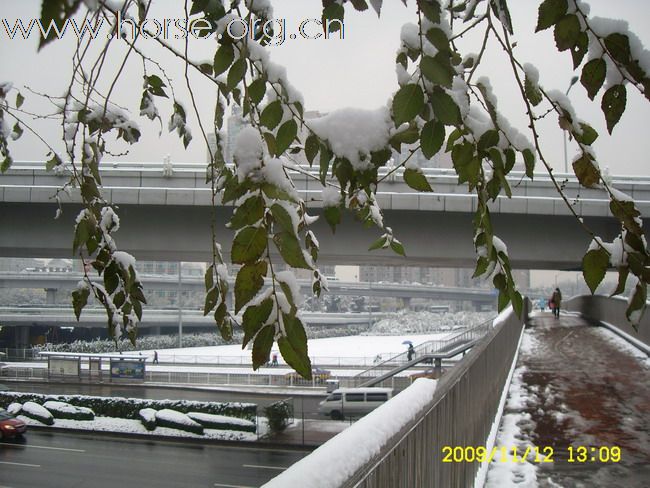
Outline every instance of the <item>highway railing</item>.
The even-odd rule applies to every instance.
[[[486,446],[516,354],[524,325],[524,318],[519,318],[511,311],[497,318],[486,336],[478,342],[452,370],[440,379],[435,391],[423,407],[411,412],[403,421],[395,422],[391,432],[381,411],[392,413],[391,399],[376,410],[374,415],[352,426],[326,443],[266,484],[267,488],[290,486],[299,478],[301,488],[314,488],[322,485],[322,479],[336,479],[336,485],[343,488],[446,487],[468,488],[474,486],[479,474],[480,463],[443,463],[443,450],[444,446]],[[356,447],[344,445],[343,441],[351,439],[364,439],[376,432],[382,432],[381,446],[372,445],[372,450],[352,453],[344,470],[331,465],[332,452],[347,452]],[[525,301],[524,317],[530,309],[530,301]]]

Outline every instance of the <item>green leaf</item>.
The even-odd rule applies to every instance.
[[[207,269],[204,275],[204,280],[205,290],[208,291],[214,286],[214,265],[210,265]]]
[[[307,339],[302,324],[298,318],[294,317],[290,318],[285,314],[283,314],[285,329],[287,333],[287,337],[281,337],[278,341],[278,346],[285,361],[297,372],[304,378],[309,380],[312,378],[311,373],[311,363],[307,351]]]
[[[265,126],[272,130],[279,124],[282,119],[283,115],[283,110],[282,105],[280,100],[275,100],[266,106],[262,112],[260,116],[260,123]]]
[[[297,268],[312,269],[305,259],[299,240],[293,232],[282,231],[274,235],[273,240],[284,261],[290,266]]]
[[[265,210],[264,200],[261,195],[255,195],[250,197],[237,207],[233,216],[228,226],[234,230],[238,230],[246,226],[252,225],[261,220],[264,215],[264,208]]]
[[[640,319],[645,311],[647,298],[647,283],[643,282],[639,282],[636,286],[631,298],[629,301],[629,305],[626,311],[626,317],[632,324],[637,332]]]
[[[610,210],[614,216],[622,222],[625,228],[637,235],[642,235],[642,229],[636,219],[641,215],[639,211],[635,206],[633,201],[623,201],[612,199],[610,202]]]
[[[571,51],[573,62],[573,68],[576,69],[581,63],[585,56],[588,51],[589,38],[586,32],[580,32],[575,44]]]
[[[79,248],[87,243],[95,233],[96,229],[94,222],[88,218],[82,218],[77,224],[75,229],[75,233],[73,241],[73,253],[75,253]]]
[[[245,334],[242,345],[242,349],[245,348],[248,343],[258,332],[267,321],[273,309],[273,301],[271,298],[267,298],[258,305],[247,307],[243,315],[242,321],[242,325]]]
[[[431,159],[441,148],[444,142],[445,136],[445,127],[443,123],[435,120],[430,120],[423,127],[420,136],[420,141],[422,153],[427,159]]]
[[[42,1],[40,24],[47,31],[52,24],[52,28],[49,31],[47,36],[39,36],[39,43],[38,50],[40,51],[45,45],[54,40],[58,39],[54,26],[58,26],[58,31],[63,33],[63,28],[65,21],[73,16],[81,3],[81,0],[46,0]]]
[[[606,63],[604,59],[600,58],[595,58],[586,63],[582,70],[580,81],[585,88],[590,99],[593,100],[597,93],[603,85],[606,77]]]
[[[263,135],[266,143],[269,154],[270,154],[277,157],[279,155],[277,151],[277,145],[276,140],[273,134],[269,132],[265,132]]]
[[[336,206],[326,207],[324,210],[324,215],[327,222],[330,226],[333,233],[337,228],[335,227],[341,223],[341,211],[340,207]]]
[[[252,103],[257,106],[263,99],[265,95],[266,91],[266,80],[262,78],[256,78],[248,87],[248,94]]]
[[[46,170],[50,172],[53,168],[62,164],[62,161],[58,155],[54,154],[51,159],[46,162]]]
[[[20,108],[22,105],[25,99],[19,91],[16,96],[16,100],[15,102],[16,108]]]
[[[611,135],[613,129],[620,119],[626,107],[626,88],[622,83],[611,87],[604,93],[601,103],[601,108],[605,116],[608,131]]]
[[[430,96],[431,104],[436,118],[442,123],[446,125],[460,125],[462,120],[460,110],[452,97],[445,92],[439,89],[434,89]]]
[[[401,152],[401,144],[412,144],[418,141],[419,137],[419,132],[417,127],[410,127],[395,134],[390,138],[389,143],[397,152]]]
[[[321,144],[320,148],[319,175],[321,184],[324,186],[326,181],[329,170],[330,161],[332,157],[330,150],[326,146],[322,145]]]
[[[418,191],[423,192],[431,192],[433,191],[424,174],[420,171],[415,170],[410,168],[404,170],[403,177],[408,186]]]
[[[271,325],[264,327],[258,332],[253,344],[252,358],[253,362],[253,369],[256,370],[261,366],[268,363],[271,349],[273,345],[275,332],[275,327]]]
[[[401,88],[395,95],[392,104],[392,114],[395,125],[399,127],[402,123],[412,121],[420,112],[424,105],[424,94],[420,86],[415,84],[407,84]]]
[[[533,177],[535,162],[535,154],[529,149],[527,148],[522,151],[522,157],[523,155],[526,171],[526,176],[532,179]]]
[[[262,256],[267,247],[267,239],[266,230],[263,226],[257,227],[249,226],[239,231],[236,235],[232,245],[231,258],[233,264],[243,264],[255,262]]]
[[[572,49],[576,44],[580,35],[580,23],[578,17],[572,13],[565,16],[555,25],[554,34],[556,45],[559,51],[562,51]]]
[[[617,286],[610,296],[618,295],[624,292],[625,290],[627,279],[629,275],[629,266],[620,266],[618,269],[618,281]]]
[[[496,146],[499,142],[499,134],[497,130],[492,129],[487,131],[482,134],[479,140],[477,147],[480,150],[485,150],[492,147]]]
[[[237,313],[251,300],[252,300],[261,289],[264,283],[264,278],[267,272],[267,261],[260,261],[253,264],[246,264],[238,271],[235,283],[235,313]]]
[[[72,293],[72,299],[74,312],[76,317],[77,321],[79,321],[80,315],[83,309],[87,304],[87,300],[90,293],[90,289],[86,287],[75,289]]]
[[[521,294],[517,291],[512,290],[510,297],[512,305],[517,317],[522,318],[523,304],[523,298]]]
[[[573,162],[573,169],[580,183],[587,188],[591,188],[598,184],[600,177],[600,173],[597,167],[593,163],[591,159],[588,155],[584,154],[582,157]]]
[[[233,45],[231,43],[227,43],[221,45],[215,54],[213,62],[214,76],[218,76],[226,71],[233,63],[235,54]]]
[[[567,0],[546,0],[540,4],[538,11],[538,19],[535,33],[548,28],[557,23],[560,19],[564,17],[568,9],[568,4]]]
[[[286,191],[270,183],[264,183],[262,186],[262,191],[268,198],[272,199],[288,201],[295,203],[295,199]]]
[[[293,221],[289,213],[282,205],[276,203],[271,206],[270,210],[274,220],[276,224],[278,224],[281,229],[288,232],[295,232]]]
[[[245,58],[238,58],[233,64],[230,69],[228,73],[227,80],[227,85],[230,90],[233,90],[245,76],[247,69],[247,64]]]
[[[4,173],[10,168],[13,161],[13,159],[7,154],[5,158],[0,165],[0,173]]]
[[[384,235],[371,244],[368,250],[371,251],[384,248],[387,242],[387,238],[386,235]]]
[[[516,156],[514,151],[511,147],[507,147],[504,152],[506,160],[505,165],[505,173],[508,174],[513,168],[516,162]]]
[[[586,283],[589,287],[593,295],[605,276],[609,263],[609,257],[606,251],[601,248],[589,250],[583,258],[582,262],[583,276]]]
[[[453,77],[455,73],[451,67],[448,56],[445,64],[444,53],[438,53],[435,57],[427,56],[423,56],[420,63],[420,69],[423,75],[430,81],[448,88],[452,87]]]
[[[399,255],[406,257],[405,251],[403,246],[398,240],[394,239],[390,242],[390,246],[393,251],[394,252]]]
[[[322,16],[322,25],[325,27],[329,26],[329,32],[336,32],[340,30],[343,24],[344,16],[344,8],[342,5],[335,2],[332,2],[323,9]]]
[[[314,134],[310,134],[307,138],[305,144],[305,155],[311,167],[314,160],[320,149],[320,145],[318,137]]]
[[[297,127],[297,123],[292,118],[281,125],[277,133],[276,142],[276,152],[278,156],[284,153],[289,147],[296,137],[298,128]]]
[[[209,290],[206,294],[204,304],[204,308],[203,312],[204,316],[211,312],[217,304],[219,297],[219,292],[218,288],[214,287]]]
[[[451,49],[449,44],[449,40],[445,32],[439,28],[435,27],[428,30],[426,34],[427,39],[438,51],[450,53]]]
[[[604,41],[606,49],[614,60],[623,65],[628,65],[631,61],[631,54],[628,36],[618,33],[612,33],[605,38]]]
[[[597,139],[598,135],[597,131],[589,125],[585,123],[579,123],[582,133],[578,133],[577,131],[573,131],[573,135],[579,143],[586,145],[591,145]]]
[[[539,89],[536,84],[534,84],[526,75],[524,85],[525,94],[527,98],[533,106],[539,105],[543,99],[542,95]]]
[[[429,20],[434,24],[440,24],[441,7],[438,1],[426,1],[418,1],[418,7],[428,20]]]

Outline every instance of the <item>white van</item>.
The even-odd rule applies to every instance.
[[[340,388],[335,390],[323,401],[319,405],[319,414],[329,416],[335,420],[341,420],[346,418],[363,416],[389,400],[393,395],[393,389],[380,387],[364,387],[360,388]]]

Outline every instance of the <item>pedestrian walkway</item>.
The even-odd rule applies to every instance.
[[[559,320],[544,312],[533,316],[527,325],[496,442],[497,454],[490,465],[486,486],[491,487],[613,487],[638,488],[650,486],[650,359],[605,328],[591,325],[577,315],[563,314]]]

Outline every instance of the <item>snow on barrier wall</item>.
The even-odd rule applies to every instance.
[[[431,380],[419,379],[410,387],[317,449],[312,453],[266,484],[263,488],[284,488],[290,486],[309,488],[331,488],[458,487],[473,487],[479,463],[443,463],[443,447],[448,446],[480,446],[486,443],[518,345],[524,322],[511,311],[500,314],[494,322],[494,328],[448,373],[437,384]],[[530,302],[526,299],[524,315],[530,310]]]
[[[580,313],[586,318],[603,323],[603,325],[616,329],[615,331],[631,342],[639,341],[635,345],[643,350],[647,353],[650,353],[650,308],[648,308],[640,321],[638,330],[634,329],[630,322],[626,319],[625,312],[628,305],[627,300],[623,297],[611,297],[600,295],[586,295],[571,298],[565,302],[565,310],[575,311]]]

